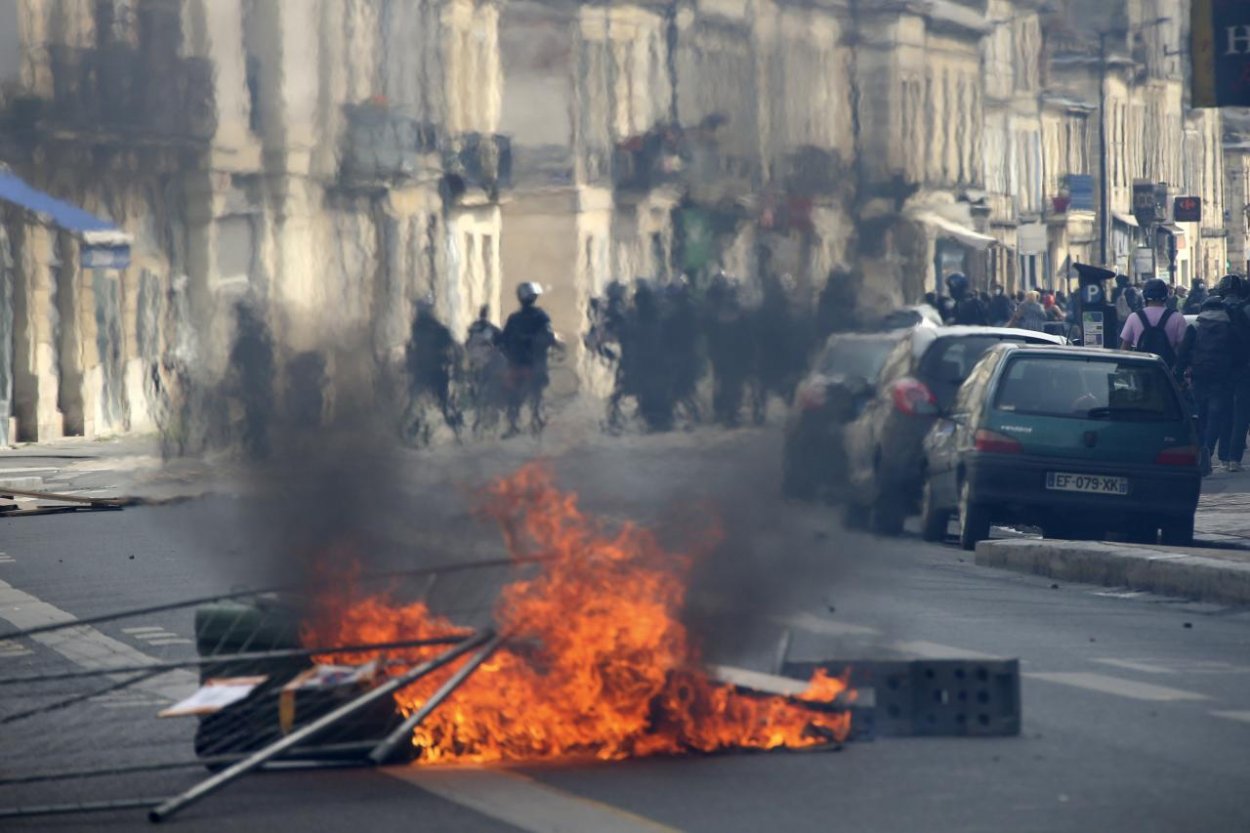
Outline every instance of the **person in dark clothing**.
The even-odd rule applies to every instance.
[[[614,374],[613,389],[609,397],[605,429],[613,433],[622,430],[624,420],[621,405],[628,393],[624,370],[624,346],[629,310],[626,285],[618,280],[613,280],[607,285],[604,298],[591,299],[589,314],[589,328],[583,340],[586,348],[606,363]]]
[[[749,324],[740,302],[737,286],[721,274],[711,281],[706,298],[705,329],[707,336],[709,357],[713,373],[713,408],[716,420],[726,427],[738,425],[744,389],[752,366],[752,340],[749,336]]]
[[[269,429],[274,412],[274,392],[275,370],[273,339],[267,324],[250,302],[242,301],[236,305],[236,334],[230,357],[232,373],[234,377],[233,387],[243,406],[244,422],[242,430],[242,445],[247,456],[256,460],[267,458],[271,449]]]
[[[475,435],[479,435],[487,428],[496,425],[504,403],[503,391],[506,374],[506,362],[500,349],[502,330],[490,320],[490,311],[488,305],[482,305],[478,317],[469,327],[465,342],[465,350],[468,368],[468,396],[474,410],[472,429]]]
[[[661,338],[670,369],[671,398],[680,409],[687,424],[692,426],[700,421],[700,413],[697,392],[698,381],[702,373],[702,358],[700,352],[700,335],[698,313],[687,282],[681,276],[667,287],[661,325]]]
[[[850,332],[858,326],[855,279],[851,272],[841,269],[834,269],[829,272],[825,285],[819,293],[815,318],[816,335],[822,342],[832,333]]]
[[[1205,282],[1201,279],[1196,279],[1193,283],[1189,294],[1182,308],[1182,314],[1187,315],[1200,314],[1202,306],[1209,296]]]
[[[672,428],[674,405],[671,380],[671,366],[663,340],[663,324],[659,297],[649,280],[639,278],[636,283],[632,309],[626,327],[624,366],[627,385],[637,398],[639,413],[650,432],[668,431]]]
[[[447,425],[458,438],[463,419],[452,401],[450,387],[452,375],[458,359],[458,346],[450,331],[436,316],[433,297],[419,299],[406,350],[406,366],[409,378],[409,404],[404,423],[405,436],[425,444],[429,442],[431,430],[421,413],[426,401],[432,398]]]
[[[751,315],[751,336],[754,340],[755,373],[752,401],[752,413],[755,424],[762,424],[766,417],[768,398],[774,394],[788,402],[802,372],[805,358],[803,324],[793,312],[787,288],[782,278],[766,273],[761,277],[762,297],[759,307]]]
[[[1188,327],[1179,351],[1176,369],[1179,378],[1188,374],[1190,391],[1197,409],[1198,436],[1203,450],[1202,466],[1204,474],[1210,473],[1218,440],[1228,432],[1232,416],[1233,394],[1232,383],[1236,345],[1231,321],[1222,299],[1210,296],[1204,303],[1196,322]],[[1226,469],[1229,463],[1228,448],[1225,444],[1221,462]]]
[[[952,303],[948,316],[948,323],[960,325],[978,325],[983,326],[988,323],[987,311],[980,301],[975,292],[971,291],[968,280],[962,273],[957,272],[947,276],[946,281]]]
[[[1228,429],[1220,440],[1220,460],[1226,460],[1226,469],[1231,472],[1242,471],[1242,458],[1246,449],[1247,433],[1250,428],[1250,287],[1243,278],[1237,275],[1229,274],[1220,279],[1216,292],[1223,300],[1230,320],[1233,337],[1233,363],[1231,379],[1232,397],[1232,417],[1228,424]]]
[[[536,434],[540,433],[545,425],[542,413],[542,396],[549,381],[548,370],[549,351],[558,344],[548,314],[536,305],[542,289],[537,283],[527,282],[518,286],[517,295],[522,307],[510,315],[502,331],[500,343],[508,365],[507,394],[507,415],[509,426],[505,439],[520,433],[519,422],[522,408],[527,402],[531,410],[531,430]]]
[[[1005,292],[1001,284],[995,282],[992,286],[991,296],[988,305],[988,318],[990,323],[995,326],[1005,326],[1006,322],[1011,320],[1015,307],[1011,299]]]

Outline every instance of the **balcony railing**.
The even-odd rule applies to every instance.
[[[510,137],[502,134],[465,133],[450,138],[444,151],[444,166],[446,174],[459,177],[466,188],[480,188],[486,191],[494,198],[500,189],[510,187],[512,175],[512,151]]]
[[[18,129],[51,130],[130,140],[149,138],[201,142],[210,141],[216,132],[215,92],[212,63],[204,58],[153,57],[127,45],[113,45],[91,49],[63,46],[49,46],[48,57],[54,91],[50,99],[31,96],[16,97],[9,110],[10,124]]]
[[[425,174],[437,176],[439,167],[437,155],[439,149],[437,132],[431,124],[419,120],[398,108],[377,101],[348,105],[343,109],[346,119],[341,174],[348,183],[363,184],[373,183],[390,184],[405,180],[421,178]]]
[[[646,191],[666,185],[674,185],[680,183],[687,165],[687,142],[679,127],[660,125],[643,134],[629,138],[617,144],[613,152],[612,171],[613,186],[620,191]]]

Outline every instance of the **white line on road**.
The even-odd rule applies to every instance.
[[[193,644],[193,640],[186,638],[171,635],[158,638],[147,639],[148,645],[161,646],[183,644]]]
[[[1241,722],[1250,723],[1250,711],[1211,711],[1210,714],[1217,717],[1233,720]]]
[[[771,616],[768,620],[776,624],[797,628],[815,634],[838,637],[847,636],[867,636],[878,635],[880,631],[872,627],[840,622],[820,617],[814,614],[805,612],[796,614]]]
[[[163,632],[166,630],[159,626],[138,626],[134,627],[126,627],[121,629],[124,633],[131,634],[137,634],[153,632]]]
[[[1153,674],[1172,674],[1177,673],[1172,669],[1144,662],[1111,658],[1093,658],[1092,662],[1098,663],[1128,670],[1136,671]]]
[[[417,767],[389,767],[380,770],[386,774],[452,802],[530,833],[660,833],[680,833],[677,829],[660,824],[621,809],[556,789],[519,774],[495,769],[472,769],[430,770]]]
[[[1211,699],[1205,695],[1158,685],[1137,682],[1101,674],[1085,672],[1029,672],[1022,675],[1026,678],[1061,684],[1132,699],[1163,702],[1168,701],[1201,700]]]
[[[905,641],[894,643],[888,646],[892,650],[902,653],[915,655],[927,659],[976,659],[990,660],[1003,658],[999,656],[926,641]]]
[[[16,563],[16,559],[3,553],[0,553],[0,564],[9,564]]]
[[[154,658],[89,626],[79,625],[33,635],[31,639],[44,645],[81,667],[93,670],[153,664]],[[49,625],[76,622],[74,616],[0,580],[0,617],[19,631]],[[176,670],[133,684],[135,688],[175,702],[189,696],[198,686],[197,677],[192,672]]]
[[[14,640],[2,640],[0,643],[0,657],[16,657],[20,656],[31,655],[33,651]]]

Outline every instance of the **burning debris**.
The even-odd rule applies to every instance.
[[[629,523],[613,529],[579,511],[575,495],[558,491],[548,468],[531,464],[487,489],[484,511],[500,525],[512,558],[533,564],[530,575],[503,588],[494,615],[504,642],[413,728],[412,753],[421,764],[510,762],[575,758],[614,760],[639,756],[739,749],[805,748],[845,740],[851,721],[846,711],[814,708],[806,703],[832,703],[846,688],[845,681],[820,671],[799,698],[757,695],[711,679],[701,666],[699,654],[680,619],[687,579],[699,553],[669,552],[650,531]],[[321,596],[317,614],[303,635],[309,645],[357,644],[463,635],[466,631],[419,603],[401,606],[384,595],[360,596],[341,586]],[[416,714],[446,682],[447,673],[431,674],[396,692],[395,699],[403,715]],[[430,659],[432,648],[387,654],[414,663]],[[379,655],[322,656],[322,662],[360,662],[383,657]],[[714,544],[717,535],[710,530],[704,540]]]

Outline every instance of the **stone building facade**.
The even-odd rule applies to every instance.
[[[750,285],[764,270],[789,274],[806,302],[836,279],[841,297],[866,314],[941,291],[944,274],[963,270],[979,286],[1066,288],[1074,263],[1104,263],[1137,275],[1143,263],[1182,283],[1217,274],[1245,260],[1246,134],[1227,130],[1221,113],[1187,108],[1185,0],[710,0],[605,2],[517,0],[0,0],[0,161],[24,181],[115,224],[131,241],[128,261],[82,263],[81,239],[16,204],[1,203],[0,442],[151,429],[159,422],[162,375],[171,358],[209,380],[227,375],[235,303],[256,304],[277,337],[281,362],[328,341],[354,344],[382,365],[400,359],[414,299],[429,294],[457,336],[484,305],[497,320],[508,311],[520,280],[548,285],[546,305],[575,353],[566,387],[602,388],[611,381],[580,345],[589,302],[613,280],[705,278],[720,270]],[[1201,223],[1176,223],[1170,213],[1142,227],[1133,213],[1134,186],[1145,182],[1203,200]]]

